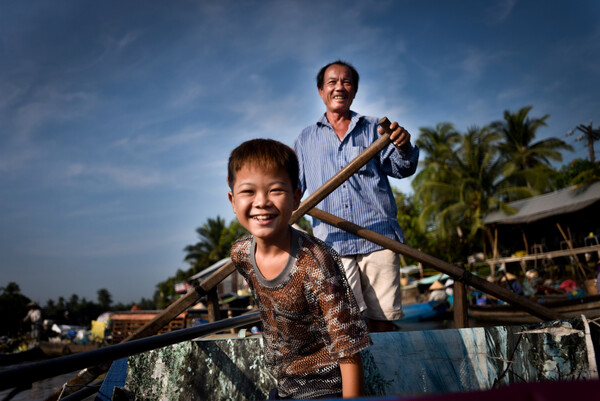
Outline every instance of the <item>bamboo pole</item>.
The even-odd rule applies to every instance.
[[[556,223],[557,226],[559,230],[566,242],[576,265],[578,266],[583,277],[583,281],[585,285],[586,275],[585,271],[578,258],[575,252],[570,239],[568,239],[559,223]]]
[[[424,253],[399,242],[345,220],[316,208],[313,208],[308,214],[315,218],[371,241],[395,252],[402,254],[432,267],[439,271],[447,274],[455,280],[483,291],[522,309],[544,320],[557,320],[562,318],[561,315],[535,302],[530,301],[528,298],[518,295],[507,289],[491,283],[477,276],[473,275],[468,271]]]

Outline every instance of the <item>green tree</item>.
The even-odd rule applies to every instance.
[[[555,185],[557,189],[559,189],[571,186],[585,187],[595,182],[600,181],[600,162],[592,162],[586,159],[575,159],[567,165],[563,165],[558,171],[555,176]]]
[[[461,138],[456,148],[451,150],[445,171],[437,176],[433,174],[416,189],[415,195],[419,201],[424,202],[419,221],[419,229],[433,234],[434,239],[445,245],[445,252],[450,262],[462,261],[465,256],[482,247],[482,233],[486,232],[483,218],[488,211],[501,207],[507,211],[508,208],[505,201],[510,195],[521,194],[527,189],[508,185],[502,173],[504,169],[503,160],[499,157],[498,146],[501,135],[487,127],[471,127]]]
[[[421,168],[415,177],[412,184],[414,188],[420,186],[421,183],[432,179],[444,181],[444,175],[449,173],[449,168],[452,158],[453,149],[460,140],[460,135],[450,122],[437,123],[435,128],[428,127],[420,128],[419,138],[417,139],[416,144],[424,155],[424,159],[420,161]]]
[[[504,120],[492,123],[492,128],[502,134],[504,140],[497,145],[504,160],[504,175],[511,184],[517,186],[524,186],[538,193],[546,192],[552,189],[552,174],[551,161],[562,162],[562,155],[561,150],[572,150],[573,148],[562,140],[553,137],[535,142],[538,130],[542,127],[547,125],[546,121],[549,117],[548,113],[540,118],[530,118],[528,115],[533,106],[526,106],[514,113],[504,110]]]
[[[98,301],[100,308],[107,311],[110,310],[110,305],[112,304],[113,300],[112,301],[112,296],[108,290],[104,288],[97,290]]]
[[[188,262],[192,266],[194,274],[198,272],[223,258],[227,254],[232,243],[232,231],[227,228],[225,224],[225,220],[218,216],[216,219],[208,218],[206,223],[195,230],[201,240],[193,245],[188,245],[184,250],[187,254],[184,260]],[[235,231],[238,228],[231,228]]]
[[[27,313],[28,309],[27,305],[30,301],[30,299],[22,294],[21,294],[19,285],[15,282],[9,282],[6,287],[0,287],[0,316],[3,316],[0,320],[0,336],[4,336],[15,337],[21,330],[21,321]]]

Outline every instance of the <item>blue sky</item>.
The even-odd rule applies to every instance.
[[[257,137],[275,138],[291,145],[302,128],[316,121],[324,109],[313,79],[321,66],[338,58],[354,63],[362,77],[353,109],[360,113],[397,120],[417,138],[420,128],[448,120],[460,130],[502,119],[502,112],[533,104],[532,117],[550,116],[538,139],[551,136],[567,139],[577,150],[565,154],[564,162],[588,155],[582,143],[564,135],[580,123],[600,122],[600,3],[594,0],[568,1],[347,1],[61,1],[26,1],[0,4],[0,249],[0,287],[15,280],[25,295],[39,302],[73,294],[95,301],[97,289],[107,288],[116,301],[126,303],[152,297],[156,284],[188,266],[183,260],[185,246],[197,242],[196,228],[217,215],[231,221],[234,217],[227,199],[226,162],[230,151],[242,141]],[[399,189],[410,192],[410,179],[392,182]]]

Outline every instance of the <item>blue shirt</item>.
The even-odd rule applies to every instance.
[[[397,208],[388,177],[403,178],[412,175],[417,168],[419,149],[415,146],[405,152],[400,151],[391,143],[315,207],[392,239],[404,242],[404,236],[397,220]],[[300,186],[305,195],[311,194],[354,159],[381,136],[377,131],[379,119],[360,115],[351,111],[351,122],[344,138],[341,142],[324,114],[316,124],[304,129],[295,141],[294,147],[300,163]],[[363,254],[382,249],[379,245],[313,218],[313,227],[314,235],[333,247],[341,256],[348,255]]]

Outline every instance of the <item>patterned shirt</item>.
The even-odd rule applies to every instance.
[[[265,353],[266,362],[276,377],[280,396],[296,398],[313,398],[342,391],[341,374],[338,359],[351,356],[372,344],[365,322],[361,317],[354,297],[345,277],[339,256],[322,241],[291,228],[292,236],[289,260],[281,273],[275,279],[267,280],[260,272],[254,259],[256,244],[251,235],[236,242],[232,248],[231,255],[234,265],[246,280],[260,311],[266,348]]]
[[[398,151],[391,143],[321,202],[316,207],[392,239],[404,242],[404,236],[397,220],[397,208],[388,177],[403,178],[412,175],[416,170],[419,154],[419,149],[415,145],[405,152]],[[305,128],[295,141],[294,147],[300,163],[300,187],[307,195],[314,192],[380,137],[377,128],[379,119],[360,115],[351,111],[351,123],[344,138],[341,142],[325,115],[315,124]],[[341,256],[368,253],[383,248],[378,245],[313,218],[314,235],[332,246]]]

